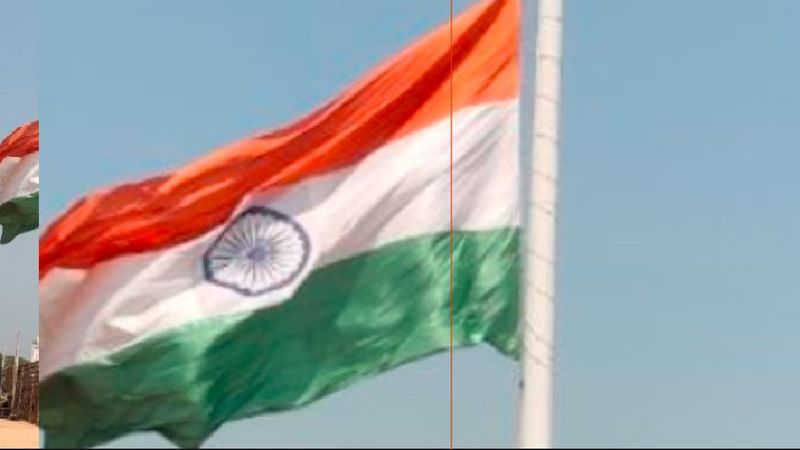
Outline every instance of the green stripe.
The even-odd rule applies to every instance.
[[[36,229],[39,224],[39,207],[38,202],[39,196],[38,192],[29,195],[15,198],[0,205],[0,225],[2,225],[2,235],[0,238],[0,244],[5,244],[11,242],[18,235]]]
[[[131,431],[156,430],[181,447],[197,447],[225,421],[301,406],[363,378],[448,348],[450,341],[449,316],[449,233],[442,233],[392,244],[315,271],[292,299],[279,306],[237,316],[203,320],[148,339],[100,361],[72,367],[47,378],[41,385],[41,422],[47,433],[46,447],[80,448],[101,444]],[[517,230],[455,233],[454,240],[454,344],[460,346],[489,342],[503,353],[516,355],[518,343],[516,335],[518,270]]]

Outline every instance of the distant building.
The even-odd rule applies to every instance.
[[[38,362],[39,360],[39,337],[37,336],[33,343],[31,351],[31,355],[30,362]]]

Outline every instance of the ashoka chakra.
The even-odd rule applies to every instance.
[[[261,206],[254,206],[241,213],[225,229],[203,257],[203,266],[206,279],[216,284],[229,288],[246,295],[258,295],[287,286],[297,277],[307,262],[309,253],[309,237],[299,224],[283,213]]]

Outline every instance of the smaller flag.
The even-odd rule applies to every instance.
[[[39,186],[39,122],[35,121],[19,127],[0,143],[0,224],[2,231],[0,238],[0,244],[5,244],[10,242],[18,235],[38,228],[39,218],[38,208]]]

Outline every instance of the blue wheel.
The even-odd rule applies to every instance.
[[[249,296],[260,295],[286,286],[298,276],[308,261],[310,245],[308,235],[299,224],[283,213],[261,206],[254,206],[241,213],[227,226],[203,257],[204,277],[211,282]]]

